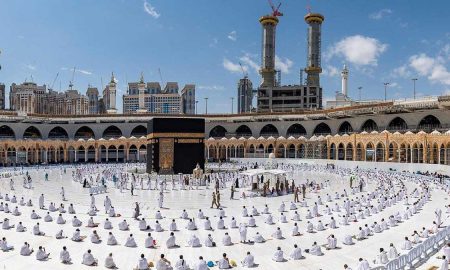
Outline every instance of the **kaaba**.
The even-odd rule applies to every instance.
[[[204,119],[198,118],[155,118],[150,119],[148,124],[147,147],[147,173],[157,172],[159,174],[191,174],[198,164],[203,170],[205,161],[204,148],[205,124]]]

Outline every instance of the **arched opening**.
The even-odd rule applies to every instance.
[[[134,127],[132,131],[131,130],[131,135],[129,136],[135,136],[133,137],[139,138],[143,136],[146,136],[147,134],[147,129],[146,127],[142,125],[137,125],[139,126]]]
[[[265,150],[263,145],[261,143],[257,148],[255,153],[255,157],[264,157],[265,155]]]
[[[209,136],[209,137],[218,138],[222,138],[226,136],[227,131],[224,127],[219,125],[220,126],[216,126],[210,131]]]
[[[59,147],[56,153],[57,158],[57,162],[59,163],[63,163],[64,161],[64,149],[61,145],[61,147]]]
[[[9,126],[5,125],[4,125],[0,127],[0,139],[16,139],[14,131]]]
[[[384,162],[385,160],[385,148],[383,144],[382,143],[378,143],[376,147],[376,161],[379,162]]]
[[[406,159],[407,163],[412,163],[413,161],[413,147],[411,145],[407,144],[405,149],[406,153]]]
[[[42,138],[41,133],[36,127],[32,126],[31,126],[27,128],[24,133],[23,136],[24,139],[40,139]]]
[[[113,125],[108,127],[104,130],[102,137],[105,139],[115,138],[116,139],[122,136],[122,134],[121,130],[117,127]]]
[[[300,158],[305,158],[306,152],[305,146],[304,144],[300,144],[298,147],[298,148],[297,152],[298,150],[297,157]]]
[[[50,139],[57,140],[55,139],[62,140],[68,140],[68,134],[66,130],[64,128],[57,126],[50,130],[49,135],[48,133],[48,138]]]
[[[144,144],[139,147],[139,161],[142,162],[146,162],[147,160],[147,146]]]
[[[124,147],[125,149],[124,145],[120,145],[118,148],[118,152],[117,153],[118,157],[117,158],[118,162],[124,162],[125,160],[125,154]]]
[[[313,135],[326,135],[331,134],[331,130],[329,126],[326,124],[322,122],[323,123],[318,124],[315,128],[313,132]]]
[[[283,158],[285,158],[285,153],[286,155],[285,150],[286,148],[285,147],[282,143],[281,145],[279,145],[277,150],[278,150],[276,154],[276,157]]]
[[[255,154],[256,150],[254,146],[255,145],[250,145],[249,150],[248,148],[248,153],[247,157],[255,157]]]
[[[450,165],[450,144],[449,142],[446,146],[446,150],[445,159],[446,162],[445,163],[446,165]]]
[[[68,153],[67,151],[68,157],[68,161],[69,163],[73,163],[77,160],[75,160],[76,151],[74,147],[70,146],[68,149]]]
[[[108,153],[107,149],[105,145],[101,145],[99,148],[100,153],[100,157],[99,158],[100,162],[105,163],[103,162],[107,162],[108,159],[107,158]]]
[[[138,161],[139,158],[138,151],[137,147],[135,145],[131,145],[129,148],[129,160],[130,162],[134,162]]]
[[[427,132],[429,132],[435,129],[437,129],[441,128],[441,124],[439,120],[439,119],[432,115],[427,115],[420,121],[418,126],[418,130],[423,130]]]
[[[117,162],[118,160],[118,155],[116,146],[112,145],[111,144],[108,148],[108,151],[107,162]]]
[[[438,146],[435,142],[432,147],[432,148],[430,147],[432,152],[431,155],[430,160],[429,158],[429,163],[434,164],[438,164],[439,162],[439,151]]]
[[[288,137],[292,136],[293,137],[299,137],[307,134],[306,129],[300,124],[297,123],[292,125],[288,128],[286,136]]]
[[[349,134],[353,132],[353,129],[351,125],[348,121],[344,121],[340,126],[338,132],[340,134]]]
[[[445,146],[443,144],[440,146],[439,155],[439,164],[445,164]]]
[[[82,146],[80,146],[77,151],[76,156],[76,161],[74,162],[86,162],[85,155],[85,148]]]
[[[337,159],[336,152],[336,147],[334,143],[333,142],[330,146],[330,159]]]
[[[23,147],[19,149],[16,151],[15,147],[9,147],[7,150],[7,164],[13,164],[22,163],[21,160],[22,162],[21,158],[20,160],[18,159],[22,156],[25,156],[25,150]]]
[[[400,152],[400,150],[395,142],[391,142],[389,145],[388,154],[388,161],[396,162],[399,161],[398,159]]]
[[[95,149],[93,145],[92,145],[88,147],[87,160],[89,162],[95,162]]]
[[[419,163],[420,148],[419,144],[415,143],[412,148],[412,158],[411,156],[412,163]]]
[[[241,125],[236,129],[236,133],[235,131],[237,137],[250,137],[252,136],[252,132],[250,128],[246,125]]]
[[[95,135],[92,129],[86,126],[81,126],[76,132],[74,136],[75,141],[76,140],[80,139],[84,139],[86,140],[91,138],[95,138]]]
[[[358,143],[356,149],[356,161],[364,161],[365,159],[364,152],[365,154],[364,148],[362,143]]]
[[[217,150],[215,145],[211,145],[210,147],[209,145],[208,154],[208,158],[212,161],[216,159],[217,157]]]
[[[340,160],[344,160],[345,158],[345,151],[344,144],[340,143],[338,146],[338,155],[337,159]]]
[[[367,119],[363,124],[361,128],[362,131],[370,132],[373,131],[378,131],[378,126],[374,120],[370,119]]]
[[[232,145],[228,147],[228,158],[235,158],[236,156],[236,147],[233,145]]]
[[[279,135],[278,130],[275,126],[271,124],[267,124],[262,128],[260,132],[260,136],[266,137],[270,137],[271,136],[277,138]]]
[[[244,158],[244,147],[243,145],[239,145],[237,148],[237,150],[236,157],[239,158]]]
[[[345,151],[346,151],[345,159],[348,160],[353,160],[353,146],[350,142],[347,146]]]
[[[222,161],[225,161],[227,157],[226,156],[226,146],[222,145],[220,145],[219,148],[219,155],[218,159]]]
[[[366,161],[374,161],[375,159],[375,152],[374,147],[372,143],[368,143],[366,147],[365,155]]]
[[[398,159],[400,163],[404,163],[407,162],[407,145],[403,144],[401,144],[398,150]]]
[[[52,146],[47,150],[47,159],[49,164],[57,163],[56,153],[56,149]]]
[[[295,145],[294,144],[290,144],[288,147],[287,158],[294,158],[297,156],[295,155],[296,153]]]
[[[403,119],[400,117],[395,117],[395,118],[391,120],[387,128],[387,130],[392,131],[403,131],[408,129],[408,126],[404,119]]]

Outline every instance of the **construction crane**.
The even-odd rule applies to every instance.
[[[53,89],[54,85],[59,75],[59,72],[58,72],[55,77],[51,85],[50,84],[50,89],[54,90]]]
[[[270,6],[271,6],[273,13],[272,11],[272,16],[277,17],[283,16],[283,13],[280,12],[279,9],[281,5],[281,1],[276,8],[272,1],[273,0],[268,0]]]
[[[161,87],[164,87],[164,83],[162,75],[160,68],[158,68],[158,70],[161,82]]]
[[[71,91],[72,89],[74,85],[73,86],[74,81],[74,77],[76,69],[76,67],[73,68],[72,78],[70,82],[69,83],[69,87]]]
[[[244,76],[244,77],[248,77],[248,74],[244,69],[241,63],[239,62],[240,67]]]

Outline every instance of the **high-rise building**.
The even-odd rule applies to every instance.
[[[89,114],[96,114],[100,113],[99,110],[99,93],[97,88],[95,87],[91,87],[89,86],[86,92],[89,102]]]
[[[193,84],[188,84],[186,85],[185,85],[181,92],[182,112],[182,113],[187,114],[195,114],[195,85]]]
[[[10,88],[10,109],[16,111],[29,114],[42,114],[65,115],[81,115],[89,113],[89,98],[80,94],[77,90],[71,89],[62,93],[51,90],[47,91],[46,85],[40,86],[33,82],[25,82],[19,85],[13,83]]]
[[[238,84],[238,88],[237,109],[237,113],[245,113],[250,112],[252,108],[253,94],[253,86],[251,80],[249,79],[247,75],[245,75],[244,78],[240,79]]]
[[[116,84],[114,75],[112,72],[111,79],[111,80],[108,85],[104,88],[103,93],[103,99],[105,107],[107,113],[111,113],[112,114],[117,113],[116,104]]]
[[[132,82],[128,83],[128,89],[127,94],[123,95],[123,113],[143,113],[148,112],[152,113],[173,114],[187,113],[191,114],[195,113],[195,85],[191,84],[185,85],[180,95],[179,90],[178,82],[167,82],[163,90],[158,82],[145,82],[142,73],[139,82]]]
[[[0,110],[4,110],[5,108],[5,102],[6,98],[5,93],[5,85],[1,83],[0,84]]]
[[[276,72],[275,68],[276,42],[275,36],[276,30],[279,21],[276,15],[267,15],[260,18],[263,33],[262,44],[262,51],[261,68],[260,73],[262,77],[262,82],[257,91],[257,110],[260,112],[286,112],[310,109],[322,108],[322,89],[320,85],[319,75],[322,71],[320,61],[321,56],[320,52],[321,40],[321,25],[324,19],[322,15],[315,13],[310,13],[305,16],[305,20],[308,24],[308,43],[307,66],[304,71],[308,74],[306,84],[302,82],[298,85],[282,85],[280,80],[275,78]]]

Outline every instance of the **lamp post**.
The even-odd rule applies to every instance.
[[[415,101],[416,98],[416,81],[419,79],[415,78],[410,79],[413,81],[413,97]]]
[[[197,114],[198,102],[198,100],[196,100],[195,103],[195,114]]]
[[[384,85],[384,101],[388,100],[387,99],[387,87],[390,83],[389,82],[385,82]]]
[[[234,110],[234,97],[231,97],[231,114],[233,114]]]
[[[208,97],[203,98],[205,99],[205,114],[208,114]]]
[[[359,88],[358,86],[359,96],[359,100],[361,103],[361,91],[363,87],[361,85]]]

